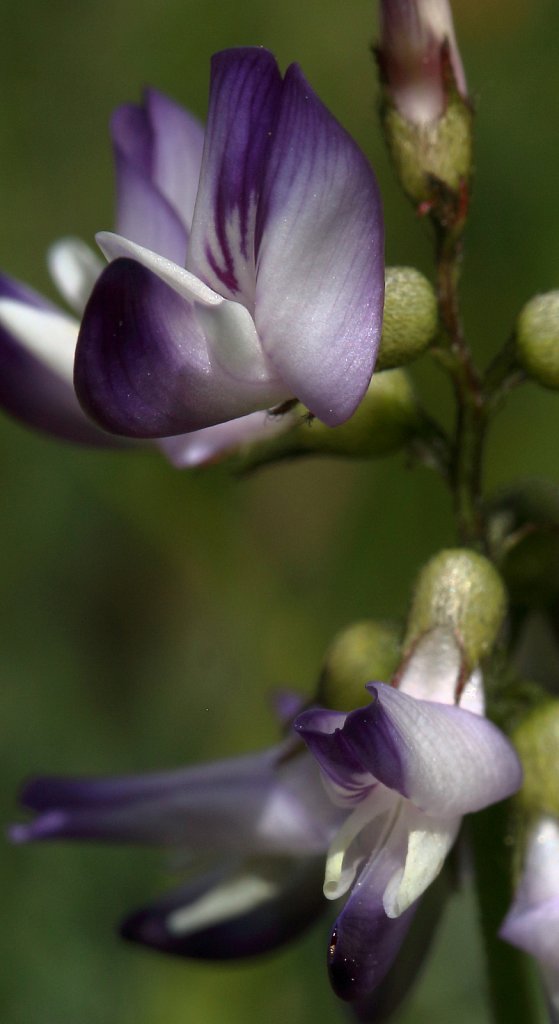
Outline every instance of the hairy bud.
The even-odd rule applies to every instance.
[[[318,702],[326,707],[347,711],[363,706],[369,699],[364,688],[366,683],[373,680],[384,682],[390,680],[397,667],[400,657],[401,629],[398,624],[386,621],[364,620],[350,626],[335,637],[325,657],[318,690]]]
[[[524,306],[518,318],[516,334],[517,358],[527,375],[545,387],[552,389],[559,389],[559,291],[553,291],[548,293],[537,295]]]
[[[416,358],[429,346],[435,335],[437,328],[437,303],[434,291],[426,277],[414,268],[402,267],[387,267],[385,279],[385,302],[382,337],[377,363],[377,369],[386,369],[405,364]]]

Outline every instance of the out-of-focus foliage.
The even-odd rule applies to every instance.
[[[146,770],[239,752],[266,744],[276,735],[266,696],[274,686],[293,685],[311,693],[331,635],[354,619],[399,615],[419,566],[439,546],[453,544],[449,504],[441,485],[424,471],[409,472],[402,461],[345,466],[335,460],[279,466],[239,483],[222,469],[179,475],[152,454],[98,454],[56,445],[2,418],[0,425],[0,643],[2,674],[3,816],[14,818],[17,782],[32,772],[104,773]],[[210,53],[230,45],[261,44],[273,49],[282,64],[298,59],[318,92],[375,162],[386,199],[388,261],[430,271],[427,234],[393,184],[375,117],[376,83],[368,48],[375,34],[375,5],[368,0],[248,1],[204,0],[97,0],[93,3],[22,1],[2,11],[0,213],[0,267],[48,291],[43,251],[54,238],[71,233],[87,238],[112,224],[112,179],[106,124],[111,109],[152,82],[204,117]],[[131,850],[39,846],[3,850],[2,1020],[9,1024],[150,1024],[343,1021],[346,1014],[330,995],[324,970],[326,927],[292,949],[252,966],[219,968],[165,960],[119,943],[111,927],[124,912],[154,895],[164,882],[157,857]],[[549,0],[460,1],[454,8],[468,81],[478,106],[475,186],[464,288],[466,323],[477,355],[485,364],[510,331],[517,312],[533,293],[557,287],[559,202],[556,185],[559,114],[556,49],[559,9]],[[454,901],[423,982],[401,1014],[402,1024],[442,1020],[486,1022],[473,909],[465,895]],[[529,386],[514,396],[495,431],[487,477],[496,486],[519,474],[557,476],[558,397]],[[422,361],[412,370],[435,410],[448,406],[444,384]]]

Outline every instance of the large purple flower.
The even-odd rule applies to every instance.
[[[257,48],[225,51],[213,57],[208,122],[192,222],[176,217],[184,147],[164,156],[157,190],[144,187],[153,174],[148,134],[133,108],[124,108],[113,127],[124,156],[118,163],[120,194],[128,198],[119,215],[120,234],[101,233],[97,241],[110,262],[97,281],[82,320],[75,365],[75,386],[84,409],[105,428],[125,436],[141,438],[171,436],[217,424],[297,398],[330,427],[345,421],[357,407],[369,384],[380,336],[383,298],[383,222],[376,178],[361,152],[316,96],[295,64],[289,67],[283,80],[272,54]],[[151,216],[146,222],[145,209],[153,200]]]
[[[537,961],[542,973],[549,996],[551,1017],[554,1022],[559,1020],[559,822],[555,818],[543,816],[534,822],[529,832],[522,874],[514,902],[500,929],[500,937],[533,956]]]
[[[419,897],[438,874],[458,832],[462,816],[508,796],[520,786],[521,770],[516,753],[500,731],[484,717],[481,675],[476,670],[461,690],[462,658],[451,632],[437,628],[424,636],[406,665],[397,689],[382,683],[368,683],[372,704],[347,714],[315,708],[300,715],[294,724],[322,769],[324,780],[333,802],[350,810],[329,850],[323,891],[331,900],[350,893],[333,929],[328,956],[330,975],[335,991],[344,999],[360,1002],[380,983],[394,960],[410,924]]]
[[[31,823],[12,826],[11,839],[16,842],[73,839],[154,845],[171,850],[184,882],[158,901],[133,913],[121,926],[124,937],[178,955],[216,959],[253,955],[293,938],[325,908],[321,887],[324,853],[344,813],[332,805],[324,791],[316,765],[302,746],[290,741],[282,746],[257,754],[150,776],[94,780],[39,777],[26,785],[21,802],[38,815]]]
[[[73,314],[63,311],[26,286],[5,275],[0,276],[0,405],[23,423],[59,439],[96,446],[121,446],[123,441],[94,424],[78,404],[73,384],[74,359],[81,317],[96,282],[105,265],[80,239],[64,238],[49,249],[48,266],[55,285]],[[142,105],[123,105],[114,113],[111,128],[115,161],[117,193],[117,230],[135,241],[171,257],[184,259],[200,174],[204,132],[198,121],[169,98],[153,89],[146,89]],[[281,418],[256,411],[237,420],[155,442],[171,462],[179,468],[205,463],[227,450],[252,439],[273,434],[284,426]]]

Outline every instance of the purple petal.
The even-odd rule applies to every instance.
[[[0,274],[0,404],[7,412],[25,425],[60,439],[98,446],[114,446],[120,444],[89,421],[79,406],[72,384],[73,353],[79,325],[63,314],[39,295],[13,279]]]
[[[135,842],[149,845],[178,846],[187,854],[230,852],[317,853],[325,850],[339,822],[339,816],[326,797],[315,766],[309,757],[299,756],[278,767],[281,749],[172,772],[145,776],[95,780],[71,780],[55,778],[40,778],[29,783],[22,794],[22,804],[38,812],[38,817],[29,823],[13,826],[11,837],[17,842],[51,839],[90,839],[114,842]]]
[[[344,732],[344,725],[347,717],[345,713],[319,708],[312,708],[298,716],[294,724],[295,730],[299,733],[321,768],[334,785],[341,798],[350,803],[361,799],[375,782],[356,755]]]
[[[209,110],[200,182],[192,228],[187,266],[219,293],[242,302],[251,310],[254,304],[255,272],[254,234],[259,194],[262,184],[265,162],[274,128],[282,85],[275,58],[261,47],[222,51],[212,58]]]
[[[105,428],[126,436],[153,437],[180,434],[241,416],[272,404],[278,395],[277,384],[266,379],[241,380],[219,362],[214,342],[210,359],[207,341],[192,303],[135,260],[117,259],[108,266],[98,281],[84,315],[77,347],[74,384],[79,398],[86,411]],[[238,328],[234,309],[248,316],[242,306],[231,303],[231,319],[227,320],[228,311],[218,313],[234,331]]]
[[[204,129],[201,123],[181,106],[159,91],[149,87],[145,93],[144,103],[152,131],[153,141],[151,173],[154,182],[178,214],[189,232],[191,227],[200,175],[204,138]]]
[[[153,131],[146,109],[128,103],[116,109],[111,122],[111,132],[113,140],[116,176],[117,210],[117,229],[120,234],[163,255],[184,266],[188,239],[187,230],[178,213],[160,189],[154,178],[154,145]]]
[[[321,889],[322,863],[320,859],[306,859],[298,862],[277,860],[241,867],[235,872],[214,872],[192,882],[155,903],[132,914],[122,925],[122,935],[129,940],[145,944],[166,953],[199,959],[222,960],[258,955],[294,939],[310,925],[324,910],[325,904]]]
[[[281,105],[266,166],[257,224],[257,281],[254,318],[263,347],[292,393],[326,424],[334,427],[353,414],[368,387],[381,334],[384,286],[384,231],[380,195],[374,175],[363,154],[315,95],[296,64],[287,70],[281,97]]]
[[[380,682],[368,685],[375,698],[369,706],[349,714],[343,729],[354,755],[375,778],[408,798],[419,808],[438,817],[453,817],[477,810],[510,795],[520,787],[522,775],[518,757],[505,736],[488,720],[457,707],[417,700]]]
[[[335,992],[340,998],[351,1001],[360,1000],[369,995],[382,980],[393,963],[413,918],[415,904],[398,918],[388,918],[384,910],[383,895],[388,882],[405,859],[407,836],[401,831],[381,848],[378,854],[363,870],[334,926],[329,946],[328,961],[330,979]]]

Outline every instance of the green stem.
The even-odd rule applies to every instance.
[[[462,543],[483,550],[485,546],[481,496],[482,453],[486,421],[482,383],[464,335],[460,318],[458,292],[462,251],[460,237],[454,232],[441,229],[438,234],[437,257],[437,290],[440,317],[447,343],[449,357],[448,364],[452,376],[457,402],[457,407],[452,480],[458,532]]]
[[[492,1014],[495,1024],[537,1024],[541,1019],[537,991],[527,958],[511,945],[498,938],[498,930],[510,906],[513,896],[511,861],[514,849],[509,841],[511,812],[510,803],[505,802],[491,807],[469,818],[469,827],[474,857],[476,889],[481,925],[486,955],[487,976]]]

